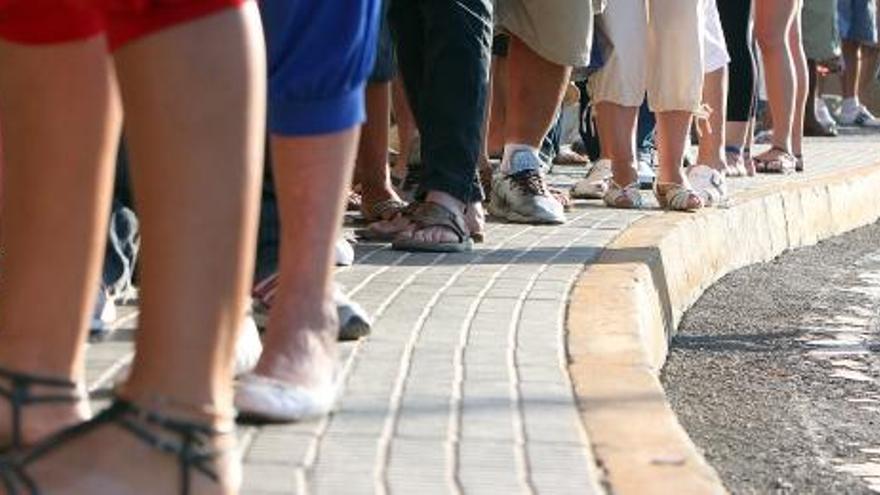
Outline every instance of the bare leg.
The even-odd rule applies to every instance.
[[[87,322],[93,307],[105,245],[114,160],[121,120],[112,67],[102,37],[85,41],[37,47],[0,42],[0,108],[4,126],[4,178],[2,194],[2,274],[0,284],[0,366],[21,372],[62,377],[82,383]],[[88,415],[86,403],[75,405],[61,403],[28,408],[24,413],[23,439],[26,444]],[[0,446],[9,444],[10,413],[4,399],[0,403]]]
[[[626,107],[607,102],[602,102],[595,105],[597,126],[602,148],[602,154],[610,159],[612,163],[613,181],[622,187],[637,181],[637,165],[635,155],[635,140],[639,107]]]
[[[326,385],[332,379],[336,363],[336,342],[338,328],[335,309],[331,299],[333,244],[338,235],[343,208],[343,198],[355,158],[358,134],[357,128],[322,136],[294,137],[273,136],[271,141],[282,232],[280,251],[279,290],[272,308],[262,356],[255,372],[305,387]]]
[[[723,172],[726,168],[725,154],[724,150],[726,137],[725,132],[725,122],[727,107],[727,66],[704,75],[703,96],[703,103],[711,108],[708,123],[709,132],[703,132],[699,139],[698,163],[709,166]]]
[[[802,153],[803,128],[805,109],[809,92],[809,78],[807,61],[802,42],[800,1],[796,9],[794,22],[790,25],[788,46],[795,70],[795,80],[796,86],[794,106],[794,113],[791,130],[792,153],[799,157]]]
[[[689,132],[692,116],[690,112],[677,111],[657,112],[657,134],[658,156],[658,182],[665,184],[669,183],[682,184],[686,183],[682,168],[685,151],[689,143]]]
[[[746,137],[749,127],[748,122],[742,122],[728,121],[725,125],[725,130],[726,146],[741,148],[746,147]]]
[[[407,173],[407,165],[414,141],[418,135],[416,124],[409,105],[403,84],[402,77],[398,75],[392,82],[392,104],[396,121],[400,147],[398,156],[393,166],[392,174],[401,179],[405,177]]]
[[[138,351],[130,378],[122,391],[123,397],[171,416],[228,429],[232,412],[232,360],[237,331],[241,326],[253,269],[265,116],[265,56],[256,5],[250,2],[239,9],[229,9],[124,45],[115,55],[126,113],[126,123],[143,234],[140,326],[137,337]],[[180,482],[178,459],[147,445],[118,427],[105,427],[70,442],[38,460],[30,470],[46,493],[176,493]],[[239,460],[233,451],[214,461],[220,476],[219,484],[195,473],[192,493],[232,493],[236,490]],[[221,447],[235,442],[232,434],[214,439]]]
[[[781,150],[791,152],[793,138],[792,134],[793,124],[796,117],[798,74],[790,46],[790,31],[800,4],[799,0],[756,0],[755,5],[755,34],[763,56],[769,104],[773,123],[773,146]]]
[[[859,78],[861,64],[860,55],[860,44],[856,42],[844,40],[842,43],[842,49],[844,64],[844,69],[841,75],[842,91],[842,96],[846,99],[856,97],[859,93]]]
[[[571,71],[570,67],[555,64],[541,57],[515,36],[511,36],[508,65],[508,89],[504,138],[506,144],[523,144],[539,148],[543,137],[547,134],[564,95]]]
[[[388,137],[390,109],[390,83],[369,83],[366,89],[366,97],[367,119],[362,128],[355,169],[355,183],[360,184],[363,201],[363,210],[368,211],[371,206],[383,201],[391,199],[399,199],[391,185],[388,166]]]

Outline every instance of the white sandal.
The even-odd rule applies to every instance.
[[[661,208],[674,211],[695,211],[701,209],[704,205],[703,199],[699,193],[692,189],[683,185],[674,183],[664,183],[656,182],[654,189],[654,194]]]
[[[615,208],[636,209],[642,208],[644,204],[643,198],[640,192],[639,183],[637,180],[625,186],[621,186],[613,180],[609,180],[609,187],[603,197],[604,202],[607,206]]]

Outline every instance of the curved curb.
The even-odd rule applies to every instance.
[[[804,246],[876,221],[880,215],[880,162],[874,165],[830,173],[812,178],[774,183],[737,194],[730,208],[706,210],[696,214],[653,214],[634,223],[606,248],[597,261],[588,265],[573,288],[567,317],[569,368],[581,416],[607,488],[615,494],[689,493],[727,493],[722,482],[680,425],[667,400],[658,376],[667,356],[668,344],[685,310],[713,283],[733,269],[772,259],[788,249]]]

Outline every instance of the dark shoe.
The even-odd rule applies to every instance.
[[[836,125],[826,126],[816,121],[814,122],[805,122],[804,127],[804,136],[811,137],[835,137],[839,134]]]

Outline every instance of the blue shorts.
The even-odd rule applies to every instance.
[[[332,2],[324,0],[261,0],[260,7],[266,39],[268,58],[268,129],[270,133],[291,136],[327,134],[346,130],[363,122],[365,118],[364,85],[373,69],[378,38],[378,25],[381,0],[344,0]]]
[[[850,41],[873,45],[878,43],[877,20],[876,4],[874,0],[838,0],[838,25],[841,39],[845,41]]]

